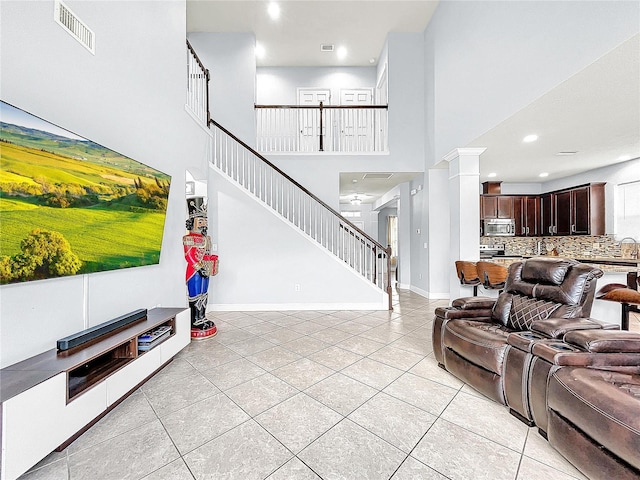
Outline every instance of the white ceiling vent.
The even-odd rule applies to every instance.
[[[331,44],[321,44],[320,46],[320,50],[323,52],[333,52],[335,48],[335,45]]]
[[[54,20],[94,55],[95,55],[95,35],[93,31],[71,11],[69,7],[60,0],[55,0],[54,16]]]
[[[386,179],[384,180],[391,178],[393,175],[393,173],[366,173],[363,175],[363,179]]]

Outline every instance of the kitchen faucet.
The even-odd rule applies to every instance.
[[[630,237],[626,237],[622,239],[619,242],[622,247],[622,245],[625,240],[629,240],[633,241],[634,245],[634,248],[632,254],[632,259],[638,259],[638,243],[634,238]]]

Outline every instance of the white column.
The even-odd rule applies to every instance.
[[[480,156],[487,148],[459,148],[452,151],[443,157],[449,164],[449,202],[450,224],[450,253],[449,257],[450,301],[460,297],[473,295],[473,287],[461,287],[455,269],[455,260],[477,261],[479,257],[480,229],[479,194],[479,164]]]

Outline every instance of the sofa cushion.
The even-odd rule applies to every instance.
[[[575,262],[570,260],[560,259],[531,259],[523,263],[521,278],[527,282],[538,283],[545,283],[554,285],[558,285],[562,284],[569,269]]]
[[[640,468],[640,393],[640,370],[635,374],[584,368],[564,367],[553,373],[549,381],[548,400],[548,407],[574,425],[592,439],[636,468]]]
[[[502,325],[463,319],[449,321],[445,327],[443,337],[444,346],[451,349],[467,360],[498,375],[502,375],[502,367],[508,343],[507,338],[511,331]]]
[[[507,326],[512,329],[521,331],[530,330],[533,321],[544,320],[548,318],[558,309],[560,305],[556,303],[518,295],[512,295],[512,304],[508,318]]]

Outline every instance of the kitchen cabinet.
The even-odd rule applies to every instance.
[[[605,235],[605,183],[592,183],[537,195],[481,195],[480,199],[481,211],[481,224],[483,219],[510,218],[515,219],[515,228],[516,236],[540,236]]]
[[[513,196],[513,211],[515,222],[515,236],[540,236],[540,196]]]
[[[572,235],[604,235],[605,231],[604,183],[594,183],[563,190],[541,195],[541,205],[542,217],[541,222],[543,235],[567,236]]]
[[[572,199],[572,192],[570,189],[569,191],[559,192],[554,195],[555,199],[555,223],[553,233],[555,235],[567,236],[572,234],[572,208],[573,204]]]
[[[513,196],[493,195],[482,195],[481,198],[481,213],[480,211],[481,220],[488,219],[494,219],[498,218],[503,219],[508,219],[513,218]]]

